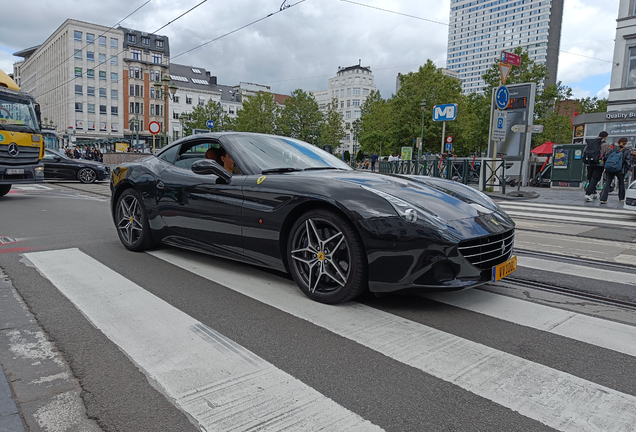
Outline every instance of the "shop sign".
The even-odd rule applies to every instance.
[[[636,122],[624,122],[622,123],[614,123],[608,124],[608,131],[607,131],[609,135],[632,134],[636,133]]]

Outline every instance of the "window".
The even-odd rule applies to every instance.
[[[347,102],[346,106],[349,107],[351,106],[351,100],[347,100],[346,102]]]
[[[134,84],[130,84],[129,89],[129,96],[134,96],[134,88],[135,88]]]
[[[113,82],[117,82],[118,80],[118,73],[115,72],[111,72],[111,81]]]
[[[134,96],[140,96],[140,86],[139,85],[135,85],[134,90]],[[143,92],[141,95],[142,96],[143,96]]]
[[[100,80],[104,80],[105,82],[106,78],[106,71],[99,71],[99,78]]]
[[[111,89],[111,99],[118,99],[118,90],[114,89]]]
[[[86,74],[89,79],[94,79],[95,77],[94,69],[87,69],[87,73]]]
[[[364,90],[363,88],[363,96],[368,96],[369,94],[369,89],[365,88]]]
[[[152,104],[150,106],[150,115],[155,115],[155,106],[156,105]]]
[[[134,77],[137,79],[143,78],[142,75],[142,71],[139,67],[135,67],[135,72]]]
[[[142,57],[142,53],[140,50],[132,49],[131,50],[131,56],[132,60],[134,60],[141,61]]]
[[[147,37],[142,37],[142,44],[145,45],[149,45],[149,38]]]
[[[359,118],[361,117],[361,111],[359,110],[355,110],[354,113],[354,118],[358,119]]]
[[[347,88],[347,96],[351,96],[351,88]]]
[[[155,91],[154,87],[151,86],[150,89],[150,98],[155,98]]]
[[[100,122],[100,131],[106,131],[106,123],[104,122]]]
[[[90,87],[87,87],[87,95],[90,96],[95,96],[95,89],[96,88],[88,86]]]
[[[78,102],[75,102],[75,112],[83,112],[83,104]]]
[[[100,88],[99,91],[99,96],[100,98],[104,98],[108,97],[106,95],[106,88]]]
[[[130,107],[129,111],[130,113],[134,113],[134,103],[132,102],[130,102]]]
[[[173,94],[173,100],[175,103],[179,103],[179,96],[175,94],[174,96]]]
[[[134,103],[135,111],[133,112],[137,113],[140,113],[139,109],[139,105],[141,105],[137,102]]]
[[[636,86],[636,47],[630,47],[628,53],[628,69],[626,80],[626,87],[632,87]]]
[[[75,94],[78,95],[82,95],[83,93],[83,86],[81,85],[75,85]]]
[[[117,56],[111,56],[110,63],[112,65],[116,65],[118,64],[118,60]]]
[[[351,111],[346,111],[346,113],[345,118],[350,119],[351,117]]]
[[[95,122],[93,121],[89,121],[88,124],[88,130],[95,130]]]
[[[106,46],[106,37],[104,36],[99,36],[98,38],[98,42],[99,46]]]
[[[90,114],[94,114],[95,112],[95,104],[87,104],[87,112]]]
[[[107,106],[105,105],[100,105],[100,114],[106,115],[107,113]]]
[[[359,96],[360,94],[360,88],[353,88],[353,95],[355,96]]]
[[[110,44],[111,48],[113,48],[117,49],[118,47],[118,39],[116,38],[111,38],[110,40]]]
[[[82,58],[82,50],[80,49],[75,49],[74,52],[74,58],[77,59],[81,60]]]
[[[111,131],[114,132],[118,132],[118,123],[112,123],[111,126]]]
[[[173,110],[173,119],[179,120],[179,112],[175,110]]]
[[[98,59],[99,63],[105,63],[106,59],[106,55],[102,53],[99,53],[98,55]]]
[[[130,43],[136,43],[136,36],[133,34],[128,34],[127,36],[129,44]]]
[[[161,64],[162,62],[162,58],[161,54],[152,53],[152,60],[154,64]]]
[[[352,103],[354,107],[359,107],[360,105],[360,99],[353,99]]]
[[[198,99],[198,105],[200,106],[204,106],[205,101],[203,96],[199,96]]]
[[[75,30],[74,33],[74,40],[77,41],[82,42],[82,32],[80,31]]]
[[[129,78],[134,78],[134,67],[132,66],[130,66],[129,71]]]
[[[94,52],[87,51],[86,54],[87,61],[95,62],[94,61]]]
[[[81,77],[82,75],[82,68],[76,67],[74,69],[74,76],[77,77]]]
[[[343,99],[340,103],[340,108],[344,108],[344,101]]]
[[[86,36],[86,40],[88,44],[93,44],[94,42],[94,38],[95,38],[94,34],[87,33]]]
[[[192,95],[188,94],[186,96],[186,104],[192,104]]]
[[[161,40],[156,40],[156,47],[159,48],[163,48],[164,46],[164,42]]]
[[[83,128],[83,122],[81,121],[76,121],[76,123],[75,128],[79,130],[82,130]]]

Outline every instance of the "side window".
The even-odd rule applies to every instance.
[[[178,167],[190,170],[192,165],[196,160],[203,159],[210,148],[218,147],[219,143],[204,141],[196,141],[191,143],[183,145],[175,164]]]
[[[163,160],[168,163],[173,164],[175,163],[175,160],[177,155],[180,148],[181,147],[177,145],[169,148],[160,153],[157,157],[162,160]]]

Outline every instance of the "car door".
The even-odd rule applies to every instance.
[[[44,177],[47,179],[75,179],[75,172],[71,166],[69,166],[68,160],[50,151],[46,151],[43,159],[44,165]]]
[[[168,163],[157,179],[157,209],[166,226],[176,235],[174,240],[185,246],[202,249],[231,258],[240,258],[243,252],[242,227],[242,211],[243,199],[242,186],[247,176],[240,174],[234,174],[227,184],[215,175],[197,175],[190,169],[193,162],[204,157],[207,148],[220,146],[219,142],[208,138],[193,140],[183,143],[174,160]]]

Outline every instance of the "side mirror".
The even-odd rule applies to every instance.
[[[34,108],[36,115],[37,121],[40,128],[41,130],[41,112],[40,105],[37,103],[34,104]]]
[[[62,158],[58,156],[54,156],[53,159],[54,161],[58,162],[62,160]]]
[[[215,161],[210,159],[200,159],[192,164],[191,169],[195,174],[204,175],[208,175],[213,174],[217,176],[222,179],[226,183],[228,183],[232,176],[232,175],[225,170],[222,166]]]

